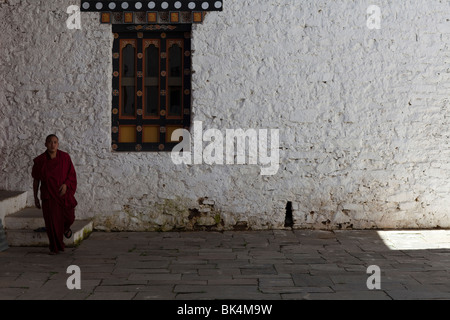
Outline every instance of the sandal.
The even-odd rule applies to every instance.
[[[71,229],[67,230],[64,234],[64,235],[68,240],[72,235],[72,230]]]

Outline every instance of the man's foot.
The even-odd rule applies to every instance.
[[[68,240],[72,235],[72,230],[71,229],[67,230],[64,234],[64,235]]]
[[[58,252],[51,251],[50,250],[49,255],[56,255],[57,253]]]

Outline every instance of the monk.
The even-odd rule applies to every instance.
[[[69,239],[72,235],[71,226],[75,219],[75,209],[77,202],[74,196],[77,186],[77,181],[75,169],[68,153],[58,150],[59,146],[59,140],[56,135],[52,134],[46,138],[45,145],[47,149],[44,153],[34,159],[34,164],[32,170],[34,198],[36,207],[43,210],[46,230],[49,241],[50,254],[56,254],[64,251],[65,248],[63,236]],[[42,206],[39,201],[38,192],[40,185],[40,197],[42,201]]]

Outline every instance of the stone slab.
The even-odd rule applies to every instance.
[[[6,232],[7,239],[10,246],[15,246],[34,247],[49,246],[48,238],[46,232],[37,232],[33,230],[27,229],[7,229]],[[64,242],[67,247],[72,247],[77,245],[90,234],[93,230],[93,222],[88,220],[78,220],[74,222],[71,228],[73,232],[72,237],[68,239],[64,238]]]
[[[19,191],[12,191],[0,190],[0,218],[3,222],[5,217],[18,211],[26,207],[27,199],[27,192]]]
[[[5,218],[5,229],[15,229],[13,230],[25,229],[34,230],[45,226],[45,222],[44,222],[42,210],[35,207],[29,207],[21,210],[6,217]]]

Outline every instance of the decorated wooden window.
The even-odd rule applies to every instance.
[[[223,0],[150,0],[146,1],[136,0],[80,0],[80,9],[84,12],[98,12],[100,24],[111,24],[114,36],[112,60],[113,68],[112,107],[112,150],[117,151],[171,151],[180,141],[171,141],[171,135],[175,130],[183,128],[189,130],[191,119],[191,33],[192,24],[202,24],[208,11],[223,11]]]
[[[114,39],[113,48],[113,91],[112,114],[112,143],[114,151],[171,151],[179,141],[171,141],[171,134],[177,129],[189,129],[191,120],[191,62],[190,25],[181,25],[176,28],[162,30],[129,30],[121,26],[113,26]]]

